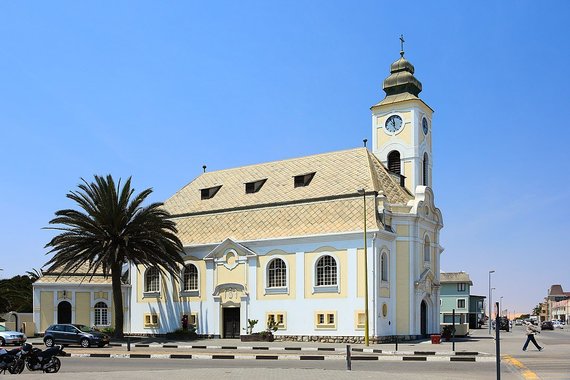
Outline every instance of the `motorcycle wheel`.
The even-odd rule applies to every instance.
[[[16,360],[8,367],[8,371],[12,374],[20,374],[23,372],[25,365],[24,361],[22,360]]]
[[[61,362],[60,359],[54,356],[51,360],[50,366],[47,368],[45,370],[46,373],[57,373],[59,370],[61,366]]]

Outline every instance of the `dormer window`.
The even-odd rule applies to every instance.
[[[201,191],[201,198],[202,200],[209,199],[213,198],[220,189],[223,186],[221,185],[213,187],[212,187],[199,190]]]
[[[304,187],[309,185],[316,173],[317,172],[311,172],[313,173],[302,174],[304,175],[299,175],[294,177],[294,187]]]
[[[256,181],[245,183],[245,191],[247,194],[254,193],[258,192],[267,180],[268,179],[264,179]]]

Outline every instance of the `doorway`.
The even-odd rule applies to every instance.
[[[71,304],[67,301],[63,301],[58,304],[57,323],[60,324],[67,324],[71,323],[72,319],[71,312]]]
[[[427,335],[427,305],[425,301],[421,301],[421,315],[420,322],[421,320],[420,332],[423,336]]]
[[[231,339],[240,338],[240,307],[225,307],[222,309],[223,313],[223,337],[227,339]]]

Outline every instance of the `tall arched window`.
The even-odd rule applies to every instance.
[[[184,266],[183,277],[183,282],[182,291],[194,291],[199,289],[198,283],[198,271],[197,267],[193,264],[188,264]]]
[[[427,153],[424,153],[423,162],[423,184],[424,186],[428,186],[428,178],[429,164],[428,157]]]
[[[97,302],[94,307],[95,314],[94,316],[95,318],[94,322],[95,326],[107,326],[110,324],[109,321],[109,317],[107,304],[104,302]]]
[[[332,256],[328,255],[324,255],[317,261],[316,266],[316,286],[324,286],[337,285],[337,264],[335,260]]]
[[[401,174],[401,166],[400,155],[399,151],[393,151],[388,154],[388,169],[389,171],[397,174]]]
[[[383,252],[381,255],[381,281],[388,281],[388,256],[386,252]]]
[[[160,282],[159,275],[159,271],[157,268],[153,267],[148,269],[147,270],[145,274],[145,292],[159,292],[160,290],[159,284]]]
[[[424,260],[425,262],[429,262],[431,260],[431,256],[430,241],[429,237],[426,235],[424,242]]]
[[[267,271],[267,288],[287,287],[287,271],[285,261],[279,258],[275,258],[269,263]]]

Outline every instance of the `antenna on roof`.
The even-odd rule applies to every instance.
[[[207,166],[205,165],[203,165],[202,167],[203,169],[204,174],[206,171]]]
[[[365,148],[367,147],[367,139],[363,139],[363,143]]]

